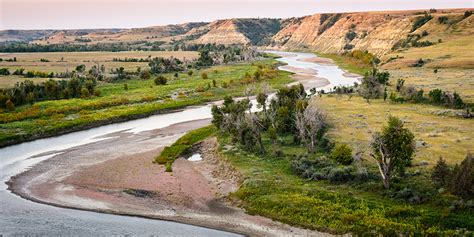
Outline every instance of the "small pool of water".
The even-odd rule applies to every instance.
[[[202,159],[202,158],[201,154],[197,153],[198,154],[193,154],[192,156],[187,159],[190,161],[201,161]]]

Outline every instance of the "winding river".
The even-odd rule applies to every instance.
[[[172,222],[133,217],[106,214],[55,207],[26,200],[10,192],[6,183],[11,177],[19,174],[43,161],[59,155],[65,150],[81,146],[87,144],[98,143],[115,137],[110,134],[126,131],[132,134],[138,134],[148,131],[167,127],[179,123],[211,118],[211,105],[195,106],[184,110],[167,114],[156,115],[146,118],[104,126],[54,137],[32,141],[0,149],[0,235],[114,235],[129,235],[191,236],[235,236],[235,234],[206,228]],[[289,64],[279,69],[304,74],[306,79],[302,81],[307,86],[311,86],[312,81],[324,82],[318,89],[329,90],[335,86],[353,85],[359,78],[349,76],[342,70],[333,64],[311,62],[305,59],[315,58],[315,54],[305,53],[279,52],[271,52],[281,55],[279,61]]]

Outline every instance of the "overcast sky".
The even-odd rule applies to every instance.
[[[95,28],[128,28],[202,21],[211,21],[217,19],[240,17],[273,17],[281,18],[307,15],[324,12],[369,11],[380,10],[424,9],[435,8],[474,8],[474,0],[338,0],[219,0],[102,0],[0,0],[0,29],[72,29]]]

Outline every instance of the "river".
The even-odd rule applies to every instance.
[[[211,105],[204,105],[189,108],[176,112],[151,116],[147,118],[109,125],[49,138],[37,140],[7,147],[0,149],[0,235],[111,235],[125,235],[196,236],[235,236],[235,234],[206,228],[172,222],[106,214],[55,207],[30,201],[13,194],[8,189],[6,183],[11,177],[21,173],[40,162],[59,155],[65,150],[87,144],[96,143],[113,138],[110,134],[123,131],[136,134],[169,126],[179,123],[209,118],[211,117]],[[307,53],[273,52],[282,56],[279,61],[287,63],[281,70],[293,71],[292,68],[306,70],[306,74],[315,74],[311,76],[327,79],[327,83],[319,89],[329,90],[335,86],[352,85],[359,79],[355,77],[348,77],[343,70],[334,65],[303,61],[316,55]]]

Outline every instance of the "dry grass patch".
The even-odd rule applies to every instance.
[[[415,134],[415,139],[419,142],[414,161],[415,164],[423,160],[428,161],[430,165],[434,165],[440,156],[446,159],[449,164],[453,164],[461,162],[465,157],[468,151],[474,152],[473,133],[474,135],[474,120],[439,116],[434,114],[436,111],[443,110],[443,108],[433,106],[417,104],[393,104],[379,100],[372,101],[370,105],[359,97],[354,97],[350,99],[346,96],[325,96],[315,99],[328,113],[334,126],[330,131],[330,135],[336,140],[350,144],[355,151],[367,151],[372,132],[380,130],[383,124],[385,124],[389,114],[399,117],[405,122],[407,127]],[[367,152],[365,157],[369,158]]]
[[[107,71],[114,68],[123,67],[127,70],[135,70],[139,66],[143,68],[147,68],[149,63],[143,62],[113,62],[113,58],[118,58],[122,59],[127,58],[136,58],[138,59],[150,57],[166,57],[164,58],[174,57],[180,59],[194,59],[199,57],[198,52],[190,51],[175,51],[171,52],[157,51],[125,51],[123,52],[58,52],[36,53],[0,53],[0,58],[7,59],[17,57],[17,62],[0,62],[0,68],[6,67],[13,71],[18,68],[25,68],[26,71],[33,70],[48,72],[61,72],[74,70],[77,65],[84,64],[88,69],[97,63],[105,65]],[[50,62],[41,62],[40,59],[45,59]]]

